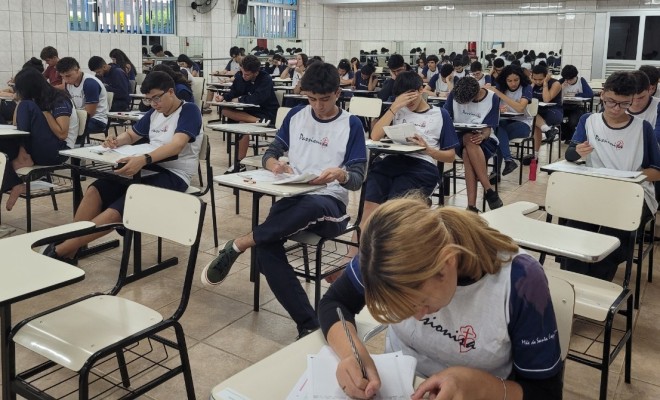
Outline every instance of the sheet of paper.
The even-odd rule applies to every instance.
[[[481,129],[486,127],[488,125],[484,124],[462,123],[458,123],[454,122],[453,124],[455,128],[466,129]]]
[[[641,171],[626,171],[604,168],[594,168],[583,165],[579,165],[566,162],[565,162],[551,164],[552,170],[564,172],[574,173],[588,175],[600,175],[609,177],[624,178],[638,178],[642,173]]]
[[[402,124],[386,126],[385,125],[384,130],[388,138],[390,138],[393,142],[406,145],[411,144],[407,139],[413,136],[418,133],[414,125],[409,123],[404,123]]]
[[[416,361],[413,357],[404,355],[400,352],[372,355],[381,380],[381,387],[375,399],[386,400],[408,400],[414,391],[413,382],[415,373]],[[336,369],[339,361],[334,353],[326,345],[318,355],[308,355],[308,369],[307,373],[310,379],[310,387],[311,395],[306,398],[327,400],[342,399],[347,399],[336,379]]]
[[[127,145],[115,148],[115,149],[106,148],[101,145],[86,147],[88,151],[98,154],[102,154],[108,152],[115,152],[122,155],[127,156],[143,155],[149,153],[157,148],[155,145],[149,144],[141,144],[139,145]]]
[[[241,394],[230,388],[226,388],[213,396],[217,396],[213,398],[219,400],[251,400],[250,398]]]
[[[279,174],[275,174],[265,169],[260,169],[239,173],[238,175],[244,178],[252,180],[256,182],[279,184],[283,184],[306,183],[318,177],[318,175],[308,173],[300,174],[291,174],[287,173]]]

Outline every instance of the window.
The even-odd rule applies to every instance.
[[[273,38],[297,38],[297,0],[265,0],[257,2],[249,1],[246,15],[239,15],[238,24],[238,36],[250,37]]]
[[[643,60],[660,60],[660,16],[647,16],[645,24],[642,57]]]
[[[175,34],[175,0],[68,0],[69,6],[69,27],[71,31],[90,31],[139,34]]]
[[[640,17],[636,16],[623,16],[621,17],[610,17],[609,35],[607,55],[607,59],[630,60],[636,60]]]

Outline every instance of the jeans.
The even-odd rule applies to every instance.
[[[512,139],[530,137],[531,129],[525,122],[510,120],[501,120],[497,130],[497,137],[499,141],[499,147],[502,155],[502,159],[506,161],[513,159],[509,146],[509,141]]]

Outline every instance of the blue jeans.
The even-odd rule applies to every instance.
[[[496,135],[499,141],[499,145],[503,160],[512,160],[512,157],[509,146],[509,141],[512,139],[529,137],[532,129],[525,123],[520,121],[506,120],[500,120]]]

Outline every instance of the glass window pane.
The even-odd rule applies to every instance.
[[[642,56],[642,60],[660,60],[660,16],[646,16]]]
[[[608,59],[630,60],[635,60],[637,48],[640,17],[636,16],[627,16],[623,17],[610,17],[610,23],[607,56]]]

